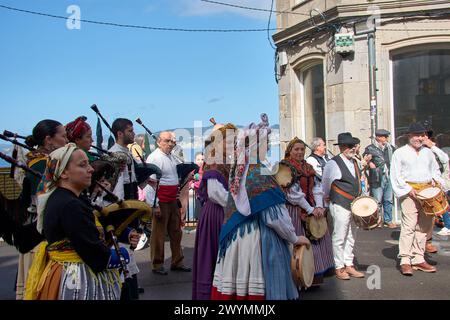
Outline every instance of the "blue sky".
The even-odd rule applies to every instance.
[[[272,124],[278,123],[278,92],[273,73],[273,49],[269,46],[266,32],[238,33],[196,33],[168,32],[120,28],[81,23],[81,30],[68,30],[65,21],[10,11],[0,8],[0,103],[1,113],[0,128],[27,134],[40,119],[51,118],[66,123],[81,115],[87,115],[91,124],[95,124],[96,117],[89,107],[95,102],[110,122],[117,117],[126,117],[133,120],[139,116],[153,131],[181,127],[192,127],[195,119],[209,125],[208,120],[212,115],[220,122],[226,121],[243,124],[259,120],[260,112],[266,112]],[[82,19],[150,26],[184,28],[266,28],[269,13],[260,13],[214,5],[195,0],[135,0],[131,1],[107,0],[0,0],[0,4],[18,8],[67,16],[66,10],[69,5],[79,5]],[[228,0],[224,2],[270,9],[270,0]],[[276,24],[272,16],[272,28]]]

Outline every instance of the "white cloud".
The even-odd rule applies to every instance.
[[[230,13],[255,19],[262,20],[267,20],[270,12],[256,11],[231,7],[217,4],[204,2],[199,0],[172,0],[178,14],[188,16],[206,16],[226,13]],[[249,7],[265,9],[269,10],[271,5],[271,0],[218,0],[216,1],[237,5]],[[274,10],[276,9],[274,2]]]

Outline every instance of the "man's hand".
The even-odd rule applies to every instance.
[[[132,230],[129,234],[129,242],[132,248],[138,247],[137,246],[141,237],[141,234],[136,231],[137,230]]]
[[[372,157],[372,155],[370,154],[366,154],[363,159],[364,159],[367,164],[369,161],[371,161]]]
[[[415,189],[413,187],[410,192],[408,194],[411,198],[415,199],[417,197],[417,193]]]
[[[376,169],[376,165],[372,162],[369,162],[369,165],[370,169]]]
[[[435,147],[435,143],[431,140],[428,138],[427,138],[423,140],[423,145],[429,148],[433,147],[434,145]]]
[[[161,212],[160,207],[155,207],[157,208],[153,208],[153,213],[155,217],[155,218],[160,219],[162,216]]]
[[[311,244],[309,240],[308,238],[307,240],[307,238],[303,236],[299,236],[296,243],[295,244],[296,246],[300,246],[304,245],[309,249]]]

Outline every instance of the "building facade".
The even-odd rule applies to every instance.
[[[369,50],[368,35],[363,33],[363,29],[370,29],[370,21],[376,17],[376,28],[374,32],[376,67],[375,71],[377,122],[377,127],[391,130],[394,144],[401,145],[405,143],[403,134],[411,121],[420,121],[431,126],[440,147],[447,151],[450,147],[450,1],[434,0],[373,1],[355,0],[277,0],[277,31],[273,37],[277,50],[277,76],[279,89],[280,134],[281,152],[295,135],[309,143],[314,136],[324,137],[331,150],[339,132],[349,131],[361,139],[363,147],[371,142],[371,100],[369,74]],[[339,53],[335,43],[335,34],[350,34],[353,41],[351,53]]]

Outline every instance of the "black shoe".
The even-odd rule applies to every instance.
[[[168,275],[168,272],[162,267],[161,267],[157,269],[153,269],[152,272],[159,275],[164,275],[164,276]]]
[[[138,293],[140,294],[144,294],[145,293],[145,289],[143,288],[138,288]]]
[[[186,266],[182,265],[181,266],[171,267],[171,271],[187,272],[191,272],[192,270],[192,269]]]

